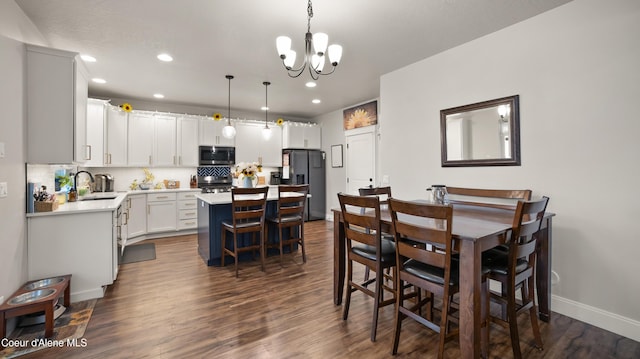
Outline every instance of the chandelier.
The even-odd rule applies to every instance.
[[[223,137],[230,139],[234,137],[236,134],[236,130],[231,124],[230,119],[231,121],[230,110],[230,89],[231,79],[235,78],[234,77],[233,75],[226,75],[225,77],[227,78],[229,83],[228,100],[228,108],[227,125],[222,129],[222,133]]]
[[[309,67],[309,72],[313,80],[317,80],[320,75],[328,75],[334,72],[342,56],[342,46],[335,44],[328,46],[328,35],[324,33],[320,33],[312,34],[310,30],[310,22],[313,15],[312,2],[309,0],[307,9],[308,15],[308,22],[307,31],[305,35],[305,49],[304,60],[302,64],[299,68],[293,68],[296,58],[296,52],[291,49],[291,38],[284,36],[280,36],[276,39],[277,51],[290,77],[295,78],[301,75],[305,68]],[[331,68],[330,72],[323,72],[325,60],[325,51],[327,51]]]

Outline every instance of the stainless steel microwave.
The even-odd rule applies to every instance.
[[[226,165],[235,165],[235,147],[213,146],[199,146],[199,166]]]

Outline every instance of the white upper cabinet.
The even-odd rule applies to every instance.
[[[105,119],[106,123],[105,127],[106,131],[104,151],[104,165],[109,166],[127,166],[127,143],[128,121],[128,113],[123,111],[117,107],[111,105],[107,105]]]
[[[105,124],[105,102],[101,100],[89,99],[87,106],[87,145],[89,152],[88,160],[83,164],[87,167],[102,167],[104,164],[104,137],[105,132],[104,128]]]
[[[129,166],[136,166],[147,167],[153,165],[153,148],[155,128],[154,123],[154,116],[150,114],[135,112],[136,111],[130,113],[129,117],[128,132],[128,150],[127,154],[128,160],[127,162]]]
[[[176,166],[177,164],[176,148],[177,140],[177,130],[176,126],[177,120],[175,116],[162,114],[154,115],[155,129],[154,154],[152,165],[158,167]]]
[[[226,126],[227,122],[226,120],[215,121],[213,118],[210,117],[200,118],[199,144],[203,146],[235,146],[235,138],[228,139],[222,136],[222,129]]]
[[[316,125],[298,124],[293,124],[288,122],[283,125],[283,149],[321,149],[321,127]]]
[[[198,141],[196,141],[198,134],[199,121],[197,118],[189,117],[180,117],[177,121],[177,160],[178,166],[193,167],[198,167]]]
[[[237,123],[235,127],[237,131],[236,138],[236,163],[245,162],[262,162],[263,166],[276,167],[282,166],[282,128],[272,123],[268,124],[272,131],[271,139],[265,140],[262,135],[262,130],[264,127],[264,123]]]
[[[86,145],[86,126],[88,87],[88,73],[82,61],[76,53],[32,45],[27,46],[27,163],[84,163],[89,156],[89,151]]]

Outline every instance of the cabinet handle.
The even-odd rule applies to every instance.
[[[189,212],[191,213],[185,213],[185,215],[191,216],[197,214],[193,212]]]
[[[193,222],[185,222],[185,225],[194,225],[197,223]]]
[[[130,209],[131,207],[131,198],[127,198],[127,209]]]
[[[147,214],[150,214],[150,210],[151,206],[149,205],[147,205]]]
[[[149,155],[149,165],[152,165],[152,157],[153,156]]]
[[[176,157],[174,154],[173,159],[173,164],[176,165],[177,163]]]
[[[92,158],[92,149],[91,145],[86,145],[86,146],[88,150],[88,156],[86,156],[86,160],[91,160]]]
[[[157,197],[155,198],[157,199],[168,199],[168,196],[159,196]]]
[[[308,146],[308,140],[306,139],[304,139],[304,148],[307,148]]]
[[[108,164],[112,164],[112,156],[110,152],[108,155],[109,161],[108,159]]]
[[[127,225],[128,223],[129,218],[129,214],[127,211],[125,214],[125,223],[123,223],[123,225]]]
[[[178,156],[178,159],[179,165],[182,165],[182,157],[180,156]]]

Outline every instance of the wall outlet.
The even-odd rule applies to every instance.
[[[7,197],[8,193],[7,182],[0,182],[0,197]]]
[[[0,305],[4,304],[4,296],[0,296]]]
[[[382,178],[382,184],[385,185],[389,184],[389,179],[390,181],[389,175],[383,175]]]

